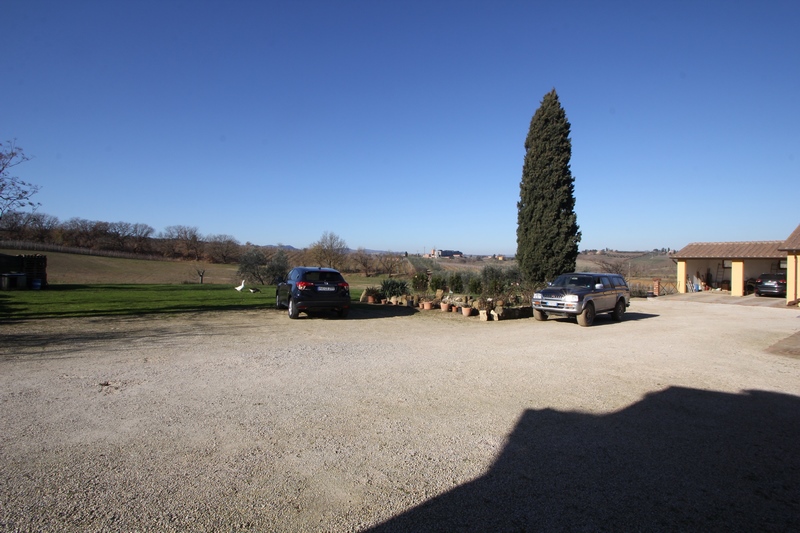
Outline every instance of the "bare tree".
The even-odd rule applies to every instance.
[[[311,245],[309,252],[315,263],[322,266],[339,269],[343,264],[347,256],[348,251],[346,242],[335,233],[325,231],[319,241]]]
[[[176,226],[167,226],[158,236],[158,247],[161,254],[165,257],[170,258],[178,256],[178,239]]]
[[[133,253],[139,253],[150,248],[151,236],[155,231],[153,227],[143,223],[136,223],[132,225],[131,244]]]
[[[389,277],[393,276],[395,272],[399,273],[401,264],[404,258],[399,254],[389,252],[378,255],[378,261],[382,272],[387,273]]]
[[[593,258],[592,261],[597,265],[600,272],[606,272],[620,275],[627,279],[632,276],[634,277],[639,274],[639,268],[631,265],[630,259],[599,259]]]
[[[25,219],[26,228],[25,237],[35,242],[45,243],[53,241],[54,233],[59,224],[58,218],[53,216],[42,213],[29,213]]]
[[[107,237],[109,224],[105,222],[93,221],[76,217],[67,221],[64,226],[64,233],[66,242],[72,246],[91,249],[101,249],[101,240]]]
[[[165,227],[165,234],[170,236],[176,242],[178,251],[185,257],[195,260],[199,260],[203,250],[204,243],[197,227],[192,227],[180,225]]]
[[[225,264],[234,260],[239,256],[240,244],[232,235],[219,234],[217,235],[212,235],[207,238],[206,249],[207,256],[212,262]]]
[[[17,211],[10,211],[0,219],[0,232],[6,239],[13,240],[20,240],[24,239],[24,235],[26,228],[26,221],[27,217],[22,213]]]
[[[124,251],[133,234],[133,229],[132,224],[125,222],[108,223],[108,233],[107,238],[110,248],[117,251]]]
[[[0,142],[0,221],[6,212],[20,208],[29,207],[36,209],[40,204],[30,200],[32,196],[38,192],[40,187],[24,181],[15,176],[9,174],[10,169],[31,159],[31,157],[25,155],[23,149],[17,146],[13,140],[5,143]]]
[[[199,262],[195,262],[194,267],[195,272],[199,278],[199,283],[203,285],[204,276],[206,268],[200,263]]]
[[[366,277],[369,277],[372,273],[374,269],[375,257],[367,252],[363,247],[359,247],[352,255],[352,258],[357,268],[363,272]]]

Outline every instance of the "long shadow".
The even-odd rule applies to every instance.
[[[622,322],[645,320],[658,317],[661,315],[656,314],[636,312],[625,312]],[[607,312],[596,316],[592,326],[603,326],[607,325],[618,324]],[[567,322],[576,323],[576,317],[568,317],[556,316],[548,317],[548,321],[561,322]]]
[[[387,318],[410,316],[418,312],[413,308],[406,306],[362,304],[353,304],[348,315],[344,320],[371,320]],[[304,311],[300,314],[299,319],[339,319],[335,312],[319,311],[312,311],[307,313]],[[287,313],[283,309],[281,313]]]
[[[423,531],[799,531],[800,523],[800,397],[761,391],[732,394],[675,387],[651,394],[622,411],[601,416],[550,410],[527,410],[521,416],[500,456],[485,475],[425,502],[373,528],[371,532]]]

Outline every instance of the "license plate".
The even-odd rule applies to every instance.
[[[317,287],[318,291],[328,291],[330,292],[335,291],[335,287],[324,286],[321,286]]]
[[[553,302],[545,301],[544,304],[546,306],[557,306],[558,304],[557,302]]]

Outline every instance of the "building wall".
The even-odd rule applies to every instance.
[[[687,292],[686,282],[687,276],[686,274],[687,270],[686,261],[679,260],[677,263],[677,289],[679,293],[683,293]]]
[[[800,284],[800,252],[789,252],[787,259],[787,297],[787,306],[792,302],[797,302],[800,297],[800,287],[797,285]]]

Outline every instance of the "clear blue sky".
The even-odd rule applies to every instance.
[[[330,230],[351,246],[415,253],[435,247],[474,253],[515,253],[517,207],[526,132],[543,96],[555,87],[571,125],[577,214],[583,237],[580,247],[625,249],[680,248],[692,241],[783,240],[800,224],[800,1],[561,2],[521,1],[204,1],[200,0],[60,1],[5,1],[0,39],[0,137],[14,140],[36,159],[16,168],[16,176],[41,186],[40,211],[57,217],[150,224],[158,231],[172,225],[196,226],[203,235],[230,234],[243,243],[307,246]]]

